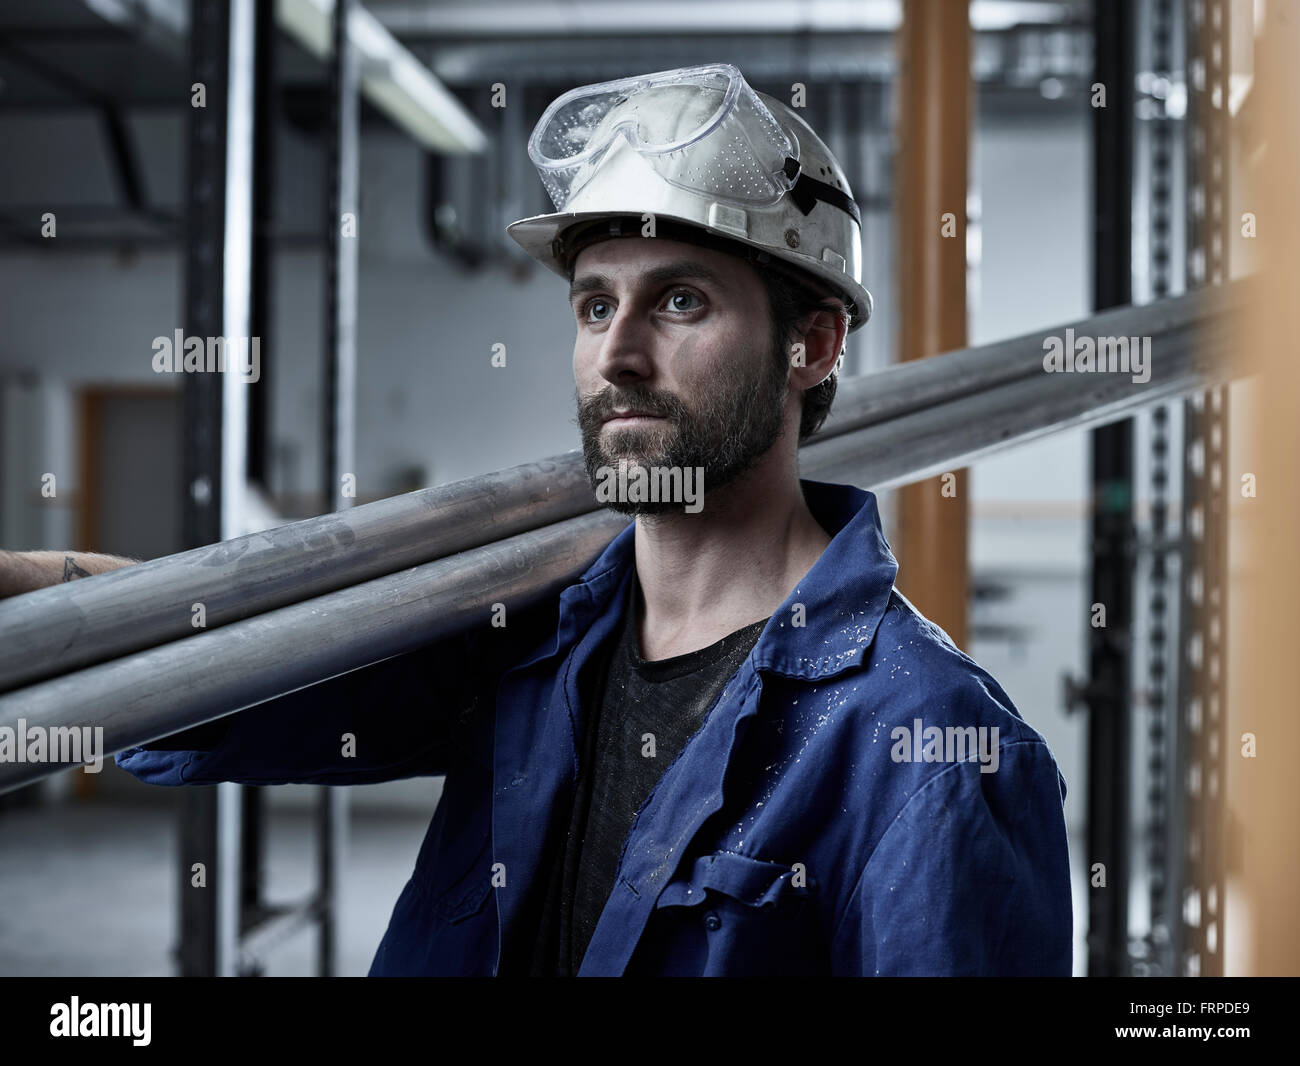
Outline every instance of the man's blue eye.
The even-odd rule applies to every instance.
[[[677,300],[682,297],[698,301],[698,297],[694,294],[688,291],[680,291],[673,294],[670,298],[670,303]],[[696,309],[693,307],[681,307],[674,304],[673,309],[679,311],[686,311]]]
[[[603,305],[608,306],[606,301],[599,299],[591,300],[585,307],[586,317],[591,318],[591,309],[594,307]]]

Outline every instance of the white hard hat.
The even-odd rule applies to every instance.
[[[795,111],[770,96],[755,92],[732,64],[707,64],[580,87],[557,98],[546,110],[529,139],[528,150],[557,211],[512,222],[506,231],[532,257],[566,279],[574,254],[595,235],[636,235],[648,215],[679,233],[682,225],[724,241],[729,250],[749,249],[760,263],[777,260],[844,300],[850,315],[849,331],[860,327],[871,314],[872,299],[861,280],[860,214],[844,172],[826,145]]]

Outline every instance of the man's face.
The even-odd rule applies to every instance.
[[[629,237],[605,240],[583,250],[576,259],[571,299],[577,326],[574,360],[579,422],[587,468],[595,487],[599,472],[627,459],[628,467],[703,468],[706,491],[719,489],[756,464],[781,434],[788,393],[786,364],[777,362],[770,346],[770,313],[763,283],[747,262],[725,253],[665,239]],[[630,515],[681,512],[681,502],[610,502],[611,508]]]

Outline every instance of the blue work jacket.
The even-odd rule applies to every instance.
[[[893,588],[898,567],[884,537],[873,493],[804,480],[809,509],[834,539],[770,621],[695,733],[641,807],[625,842],[614,885],[580,966],[579,975],[1063,975],[1072,972],[1072,913],[1062,775],[1042,736],[1025,722],[1001,686]],[[550,861],[564,838],[587,718],[586,681],[601,645],[616,635],[634,571],[634,529],[628,525],[573,586],[497,628],[442,641],[118,756],[119,765],[146,782],[171,785],[210,782],[351,784],[445,772],[444,792],[370,970],[371,975],[484,975],[526,973],[538,932]]]

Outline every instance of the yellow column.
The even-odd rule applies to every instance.
[[[1226,851],[1242,907],[1228,914],[1241,922],[1227,934],[1246,937],[1244,973],[1262,976],[1300,975],[1300,908],[1296,904],[1300,873],[1300,779],[1295,766],[1300,747],[1300,685],[1295,671],[1297,638],[1300,634],[1300,488],[1296,485],[1300,458],[1300,298],[1300,209],[1295,182],[1300,166],[1300,13],[1291,3],[1269,3],[1263,30],[1255,39],[1256,78],[1247,110],[1258,120],[1257,133],[1239,154],[1245,190],[1238,204],[1244,217],[1232,219],[1259,263],[1257,287],[1232,350],[1242,369],[1258,376],[1244,387],[1250,412],[1247,446],[1249,468],[1233,467],[1226,487],[1243,541],[1234,555],[1248,575],[1233,587],[1228,679],[1230,716],[1225,757],[1229,813],[1225,812]]]
[[[899,152],[897,166],[900,353],[902,360],[918,359],[966,346],[966,210],[971,99],[971,33],[967,0],[908,0],[899,34]],[[962,469],[899,489],[895,544],[900,567],[898,586],[926,616],[943,628],[960,648],[968,645],[968,503],[966,470]]]

